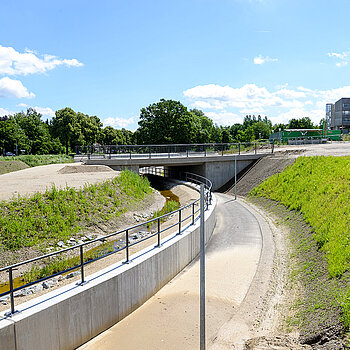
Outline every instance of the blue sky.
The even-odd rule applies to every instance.
[[[342,97],[350,97],[350,39],[348,26],[350,9],[350,1],[343,0],[191,0],[157,1],[153,0],[105,1],[94,2],[75,0],[54,2],[48,1],[16,1],[1,2],[0,55],[0,115],[9,114],[34,106],[46,119],[52,117],[55,111],[67,106],[90,115],[97,115],[105,125],[136,130],[140,109],[163,98],[179,100],[188,107],[201,109],[218,124],[229,125],[243,121],[245,114],[266,115],[275,123],[306,116],[318,123],[325,113],[325,103],[333,102]]]

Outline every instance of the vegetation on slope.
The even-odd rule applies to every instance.
[[[99,184],[86,185],[80,190],[73,188],[58,189],[53,187],[42,194],[38,192],[30,197],[20,197],[11,201],[1,201],[0,206],[0,244],[4,249],[14,250],[24,247],[28,247],[60,240],[65,240],[78,232],[84,227],[115,218],[125,212],[133,202],[141,200],[152,191],[147,178],[140,177],[133,172],[126,170],[117,177]]]
[[[350,269],[350,228],[348,224],[350,209],[350,157],[301,157],[296,160],[295,164],[289,167],[283,172],[273,176],[251,191],[251,195],[265,197],[281,203],[291,210],[295,210],[301,213],[304,219],[312,228],[314,232],[313,237],[321,253],[325,255],[329,276],[334,279],[345,279]],[[349,328],[350,322],[350,292],[347,283],[343,283],[343,290],[338,289],[331,291],[342,308],[345,325]],[[311,269],[308,273],[312,273]]]
[[[30,167],[33,167],[43,165],[56,164],[67,163],[71,163],[74,161],[72,157],[67,155],[61,154],[57,155],[24,155],[14,156],[0,157],[0,161],[20,161],[26,164]]]

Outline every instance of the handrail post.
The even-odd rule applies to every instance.
[[[181,234],[181,208],[179,211],[179,234]]]
[[[84,284],[85,281],[84,276],[84,264],[83,251],[83,247],[81,244],[80,249],[80,256],[81,272],[81,284]]]
[[[162,246],[161,245],[160,240],[160,221],[159,217],[157,221],[158,229],[158,247]]]
[[[14,314],[15,312],[14,298],[13,285],[13,271],[11,266],[9,269],[9,282],[10,292],[11,310],[11,314]]]
[[[205,312],[206,306],[205,277],[205,230],[204,207],[204,184],[201,184],[200,191],[200,350],[206,350],[206,316]]]
[[[129,263],[129,230],[126,230],[126,259],[125,263]]]
[[[224,153],[224,145],[222,144],[221,143],[222,147],[222,157]]]
[[[257,142],[255,142],[255,154],[257,154]]]
[[[194,225],[195,213],[195,203],[192,203],[192,225]]]
[[[238,153],[240,156],[240,142],[238,145]]]

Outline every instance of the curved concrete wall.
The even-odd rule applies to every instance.
[[[117,263],[86,278],[88,282],[82,286],[72,284],[59,289],[20,305],[16,308],[19,312],[9,319],[0,317],[0,350],[38,350],[43,349],[66,350],[75,348],[89,340],[119,321],[140,306],[166,284],[199,254],[200,249],[199,230],[199,219],[194,225],[188,227],[183,233],[165,241],[160,248],[149,247],[131,257],[132,262],[128,264]],[[213,195],[213,203],[205,215],[205,222],[206,242],[211,237],[216,221],[215,211],[216,201]]]

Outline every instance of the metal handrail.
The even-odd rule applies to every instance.
[[[97,144],[93,145],[75,146],[75,156],[87,156],[88,158],[109,155],[109,157],[115,156],[114,157],[123,155],[127,156],[131,159],[133,155],[142,155],[151,158],[163,156],[163,157],[172,158],[183,154],[183,156],[188,157],[192,154],[202,154],[206,157],[211,155],[213,152],[218,155],[224,156],[226,152],[235,149],[237,154],[241,154],[245,147],[249,147],[256,154],[262,151],[258,148],[269,149],[272,154],[274,150],[273,143],[268,140],[267,141],[232,143],[214,143],[192,144],[168,144],[132,145],[101,145]]]
[[[192,217],[192,226],[199,217],[195,215],[200,211],[195,209],[195,205],[200,202],[200,198],[171,212],[150,220],[138,224],[119,231],[108,234],[77,245],[20,262],[1,268],[0,272],[8,271],[9,277],[9,290],[0,294],[0,297],[10,295],[11,307],[11,311],[6,315],[10,316],[15,313],[14,293],[20,290],[49,279],[58,275],[80,268],[81,270],[81,280],[79,284],[83,285],[85,283],[84,272],[84,266],[95,261],[115,253],[126,250],[126,258],[125,263],[129,263],[129,249],[134,246],[154,237],[158,235],[158,243],[156,247],[161,247],[161,234],[166,231],[178,225],[179,229],[177,234],[181,234],[181,223]],[[19,267],[25,265],[41,260],[53,257],[79,248],[80,264],[69,268],[18,287],[14,288],[13,283],[13,271]],[[120,234],[125,233],[126,237],[124,246],[120,248],[88,261],[84,261],[84,247]],[[174,173],[166,170],[161,174],[173,177],[177,176],[187,181],[199,184],[203,183],[206,191],[205,202],[205,211],[211,203],[212,197],[211,193],[212,185],[210,180],[202,176],[189,173]],[[157,223],[157,232],[150,235],[133,243],[129,243],[129,232],[141,226],[147,226],[153,223]],[[163,218],[179,213],[179,220],[174,224],[161,229],[161,223]],[[192,206],[192,213],[185,218],[181,218],[181,212]],[[154,175],[161,175],[159,168],[154,168],[147,173],[154,173]]]

